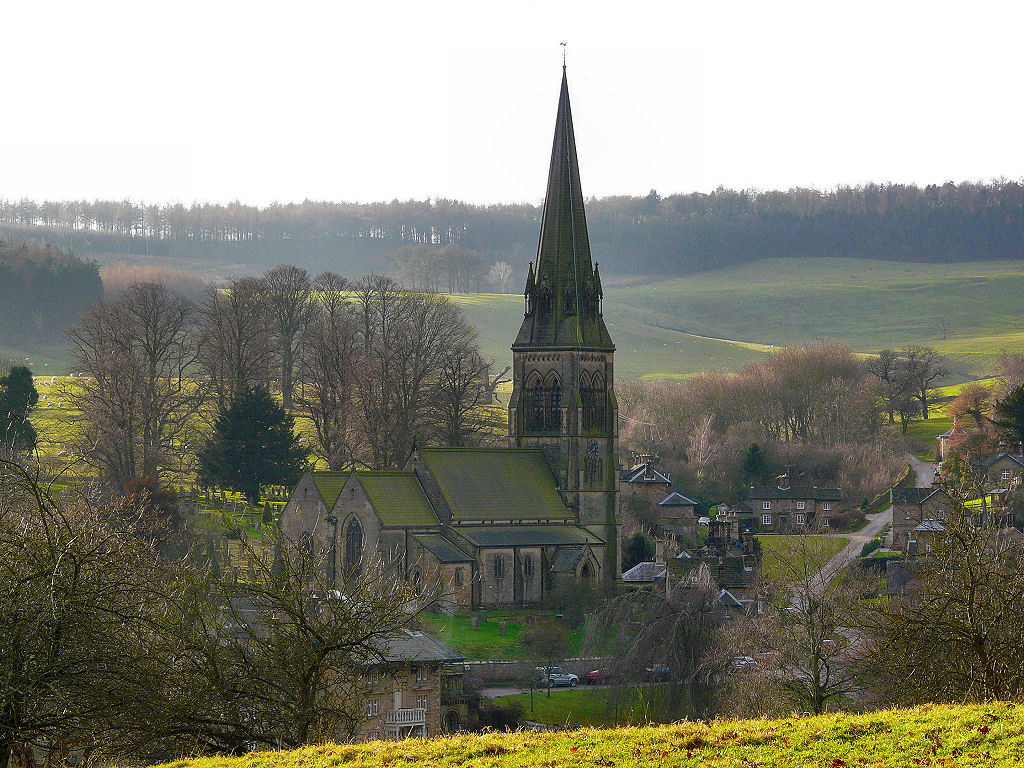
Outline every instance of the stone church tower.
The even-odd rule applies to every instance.
[[[509,406],[509,436],[512,447],[543,446],[567,504],[575,510],[580,523],[606,542],[602,581],[620,578],[617,494],[617,405],[613,391],[613,344],[603,319],[603,294],[597,265],[592,263],[576,151],[566,74],[564,68],[536,263],[531,263],[525,289],[525,308],[522,326],[513,345],[513,391]]]

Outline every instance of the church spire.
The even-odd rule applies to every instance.
[[[535,310],[525,318],[514,348],[528,346],[614,349],[602,318],[596,311],[596,292],[577,156],[566,72],[564,65],[536,263],[534,273]]]

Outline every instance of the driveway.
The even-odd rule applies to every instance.
[[[910,453],[906,453],[905,457],[915,474],[916,478],[915,487],[926,487],[930,486],[934,477],[935,464],[919,459]]]
[[[864,544],[879,535],[886,524],[892,521],[893,510],[891,507],[871,518],[866,526],[858,532],[833,535],[848,538],[850,542],[826,564],[811,580],[810,589],[812,596],[817,597],[823,593],[825,588],[836,575],[859,556]],[[934,465],[930,462],[919,459],[910,453],[906,453],[905,457],[915,475],[915,486],[920,487],[927,487],[931,485],[934,474]],[[800,600],[800,596],[795,596],[794,601]]]
[[[890,506],[888,509],[870,518],[866,526],[859,531],[841,534],[829,534],[835,537],[848,538],[848,544],[828,561],[822,569],[809,580],[809,589],[812,597],[819,597],[834,577],[859,556],[861,551],[866,543],[880,534],[885,525],[892,521],[893,510]],[[802,595],[795,595],[793,601],[802,601]]]

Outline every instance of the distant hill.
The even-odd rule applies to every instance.
[[[842,341],[864,354],[913,343],[932,344],[950,357],[955,374],[945,383],[954,383],[990,373],[1001,351],[1024,352],[1024,260],[936,264],[911,264],[879,260],[832,258],[772,259],[606,291],[605,314],[616,349],[616,369],[618,377],[677,377],[717,368],[733,370],[763,354],[770,345],[802,344],[824,339]],[[509,347],[522,318],[521,296],[475,294],[455,297],[479,331],[484,352],[499,361],[511,360]]]
[[[568,730],[559,732],[469,733],[447,737],[361,744],[329,744],[292,751],[256,753],[235,758],[205,758],[169,763],[174,768],[329,768],[342,765],[354,768],[377,768],[400,765],[449,766],[488,766],[492,768],[580,768],[597,766],[771,766],[778,768],[880,766],[1017,766],[1024,748],[1024,708],[1007,703],[982,706],[928,706],[912,709],[798,718],[695,722],[649,727]]]
[[[926,186],[875,184],[829,190],[716,190],[711,193],[606,197],[586,202],[591,246],[605,276],[673,275],[726,267],[766,258],[816,256],[882,259],[919,262],[952,262],[1024,257],[1024,185],[1012,180]],[[480,257],[463,265],[477,282],[495,260],[508,261],[522,278],[537,246],[540,207],[529,204],[474,205],[452,200],[436,199],[363,203],[311,201],[257,207],[240,204],[147,205],[125,201],[58,201],[0,200],[0,228],[19,237],[36,237],[106,264],[128,261],[188,268],[205,277],[293,262],[316,272],[328,268],[350,276],[386,269],[393,254],[406,245],[440,248],[453,244]]]

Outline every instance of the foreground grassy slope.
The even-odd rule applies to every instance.
[[[863,715],[833,715],[775,720],[717,721],[708,724],[687,722],[668,726],[600,730],[586,729],[556,733],[469,734],[446,738],[351,745],[329,745],[290,752],[265,752],[238,758],[214,758],[170,763],[177,768],[370,768],[406,765],[495,768],[571,768],[597,766],[692,766],[782,768],[809,766],[841,768],[848,766],[1011,766],[1024,759],[1024,708],[1002,704],[990,706],[934,707],[877,712]]]
[[[618,350],[616,365],[620,376],[678,376],[718,368],[733,370],[764,352],[765,346],[812,342],[821,339],[838,339],[865,353],[910,343],[931,343],[951,357],[957,382],[989,373],[1001,350],[1024,350],[1024,307],[1018,299],[1024,292],[1024,260],[941,264],[911,264],[878,260],[812,257],[761,260],[750,264],[606,291],[605,315]],[[522,297],[479,293],[458,299],[480,332],[485,352],[498,360],[510,359],[509,348],[522,317]],[[949,339],[941,339],[940,318],[947,322]]]

